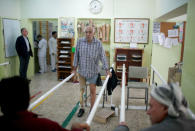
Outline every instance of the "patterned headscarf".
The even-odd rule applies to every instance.
[[[168,115],[172,116],[173,117],[182,117],[187,118],[194,119],[194,116],[190,109],[188,108],[188,104],[185,98],[182,94],[182,92],[180,88],[175,84],[171,84],[169,85],[164,85],[158,86],[153,88],[151,92],[151,96],[160,103],[168,107]]]

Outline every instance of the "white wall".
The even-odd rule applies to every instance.
[[[114,17],[118,17],[122,18],[120,17],[133,18],[153,18],[154,14],[155,0],[113,0],[115,1],[114,4]]]
[[[155,11],[155,18],[157,18],[168,13],[169,12],[183,5],[189,1],[190,0],[156,0]]]
[[[155,0],[100,0],[103,4],[103,10],[100,14],[96,15],[93,15],[89,10],[89,4],[92,0],[21,0],[21,10],[22,14],[21,16],[25,18],[49,18],[68,17],[89,18],[103,18],[122,17],[141,18],[145,17],[146,18],[152,18],[154,15],[154,10]]]
[[[0,0],[0,15],[1,17],[12,18],[19,18],[21,17],[20,12],[20,0]]]
[[[187,20],[187,14],[185,14],[183,15],[169,19],[168,18],[167,22],[182,22]]]
[[[142,65],[149,68],[151,63],[151,57],[152,45],[151,36],[153,17],[154,17],[155,3],[156,0],[113,0],[114,2],[114,17],[117,18],[148,18],[150,19],[149,32],[149,40],[148,44],[145,44],[145,49],[144,46],[144,44],[139,44],[138,47],[141,48],[144,48],[144,51],[143,57],[143,61]],[[112,42],[111,47],[111,63],[113,62],[112,58],[114,58],[114,49],[116,48],[120,48],[124,47],[125,48],[129,48],[129,44],[118,44],[114,43],[114,21],[112,24],[112,31],[113,31],[111,36],[113,44]]]
[[[113,0],[100,0],[103,4],[103,10],[100,14],[96,15],[93,15],[93,14],[89,12],[89,3],[92,1],[90,0],[21,0],[21,3],[22,17],[27,18],[49,18],[68,17],[89,18],[109,18],[113,16]]]

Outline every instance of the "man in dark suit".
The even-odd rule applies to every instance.
[[[21,77],[26,78],[27,69],[28,69],[29,60],[30,56],[33,56],[30,43],[27,36],[28,34],[28,30],[27,32],[26,28],[22,28],[21,30],[21,34],[23,34],[17,38],[16,43],[16,50],[18,54],[20,62],[20,66],[19,70],[20,74]]]

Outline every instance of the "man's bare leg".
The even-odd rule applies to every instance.
[[[97,85],[93,84],[88,85],[90,86],[90,90],[91,102],[91,106],[90,110],[91,110],[95,102],[96,96],[96,86]]]

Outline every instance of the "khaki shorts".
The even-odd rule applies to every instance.
[[[94,76],[93,77],[88,79],[84,77],[79,74],[78,73],[79,79],[80,89],[84,89],[86,86],[86,81],[90,84],[96,84],[97,78],[98,78],[98,74]]]

